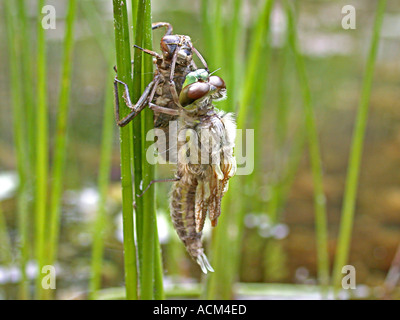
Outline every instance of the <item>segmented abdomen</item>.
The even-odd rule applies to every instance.
[[[175,182],[172,189],[170,208],[171,216],[174,227],[179,237],[183,242],[190,256],[197,261],[204,273],[207,273],[207,270],[212,272],[214,271],[208,261],[203,249],[201,239],[202,233],[196,231],[195,205],[195,201],[197,185],[197,180],[194,176],[187,174],[179,175],[179,171],[178,174],[179,181]]]

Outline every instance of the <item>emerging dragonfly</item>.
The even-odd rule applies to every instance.
[[[162,55],[152,51],[135,46],[137,48],[155,57],[156,69],[153,80],[147,86],[135,105],[131,101],[128,86],[116,77],[114,81],[116,122],[120,126],[125,126],[143,110],[148,105],[152,106],[153,101],[155,105],[171,109],[177,109],[179,106],[179,94],[186,76],[197,68],[193,60],[193,53],[195,53],[208,71],[206,62],[199,52],[194,47],[189,36],[183,35],[172,35],[173,30],[172,25],[166,22],[158,22],[152,24],[152,30],[166,26],[166,32],[161,40],[160,45],[162,51]],[[162,130],[167,133],[169,122],[175,120],[176,116],[169,114],[155,112],[154,127]],[[124,97],[126,104],[132,111],[122,119],[120,117],[120,110],[118,95],[118,83],[121,83],[125,87]],[[167,141],[167,147],[168,148],[169,141]]]
[[[218,218],[221,213],[221,200],[228,187],[228,180],[236,173],[236,162],[233,152],[236,126],[232,114],[214,110],[213,101],[223,99],[226,95],[226,87],[224,81],[219,76],[210,76],[207,70],[200,69],[188,74],[179,97],[180,109],[173,110],[153,105],[154,110],[161,113],[172,114],[178,117],[178,157],[176,179],[172,189],[170,207],[171,215],[175,229],[190,255],[200,266],[203,272],[214,271],[209,263],[202,246],[201,237],[207,212],[212,226],[216,226]]]

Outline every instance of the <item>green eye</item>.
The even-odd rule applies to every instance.
[[[204,82],[205,82],[208,80],[209,74],[205,69],[199,69],[189,73],[186,77],[182,88],[199,81],[200,80]]]

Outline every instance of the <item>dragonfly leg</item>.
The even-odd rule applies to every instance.
[[[159,78],[155,77],[147,86],[135,105],[132,104],[130,97],[129,89],[126,83],[122,82],[116,78],[114,80],[115,107],[115,116],[118,126],[122,127],[126,125],[142,111],[145,107],[148,100],[149,94],[154,91],[155,91],[154,87],[157,82],[158,85]],[[125,102],[129,109],[131,109],[131,112],[120,120],[120,116],[119,95],[118,88],[118,83],[123,85],[125,90],[124,95]]]
[[[171,70],[169,82],[170,92],[172,96],[174,103],[184,112],[186,111],[180,103],[178,94],[176,90],[176,86],[174,80],[174,75],[175,67],[177,59],[178,51],[179,53],[178,47],[183,45],[182,44],[183,38],[181,38],[179,44],[178,42],[177,47],[174,53],[171,64]]]
[[[156,52],[154,51],[142,48],[136,45],[134,45],[134,47],[148,54],[152,55],[152,56],[157,58],[158,59],[162,59],[162,56]]]
[[[180,115],[180,111],[176,109],[166,108],[168,107],[163,107],[156,105],[152,103],[149,103],[149,108],[156,112],[162,113],[170,115],[176,116]]]
[[[166,22],[157,22],[152,24],[152,30],[154,30],[162,27],[166,27],[166,34],[165,32],[164,36],[169,35],[171,35],[173,31],[173,28],[171,24]]]

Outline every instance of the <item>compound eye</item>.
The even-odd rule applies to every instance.
[[[209,84],[201,82],[197,82],[189,86],[187,93],[188,98],[195,100],[199,99],[206,95],[209,92],[210,88]]]
[[[164,36],[161,40],[161,50],[166,53],[172,56],[177,47],[177,43],[179,43],[179,38],[173,35],[166,35],[168,36]]]
[[[219,89],[226,89],[226,87],[225,83],[223,79],[217,76],[210,76],[209,79],[209,83]]]
[[[201,82],[197,82],[192,84],[191,84],[182,89],[179,99],[182,106],[186,106],[201,98],[202,98],[208,94],[210,90],[210,85],[207,83]]]
[[[191,56],[192,54],[191,49],[189,48],[185,48],[183,49],[182,49],[186,56]]]

